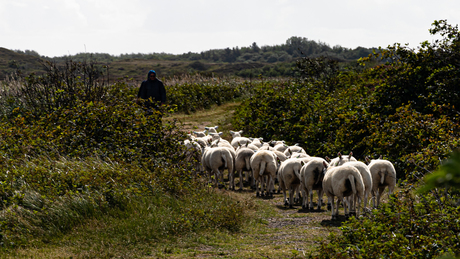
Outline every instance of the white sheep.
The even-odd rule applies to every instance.
[[[308,209],[313,210],[314,207],[313,202],[313,191],[316,190],[318,196],[317,209],[320,210],[322,205],[323,187],[322,183],[326,170],[329,165],[324,158],[317,157],[310,157],[308,162],[304,163],[300,171],[299,178],[301,182],[301,186],[302,196],[304,197],[303,202],[302,209]],[[310,202],[308,205],[308,199],[310,196]]]
[[[194,133],[196,137],[204,137],[208,135],[206,133],[208,132],[205,130],[203,131],[193,131],[193,133]]]
[[[274,141],[273,144],[273,149],[280,152],[284,152],[288,147],[288,145],[286,145],[284,141]]]
[[[230,132],[232,136],[231,144],[236,150],[238,147],[238,146],[253,142],[248,138],[246,137],[242,137],[241,135],[243,132],[243,130],[237,131],[231,131],[230,129]]]
[[[364,197],[364,204],[363,209],[367,208],[368,199],[370,196],[373,185],[371,173],[368,166],[364,163],[360,161],[350,161],[343,164],[344,165],[355,166],[353,167],[357,168],[360,173],[362,177],[365,188]],[[356,198],[355,200],[352,202],[356,202]]]
[[[284,204],[285,206],[289,205],[289,208],[293,208],[294,194],[297,191],[298,194],[298,188],[300,184],[300,170],[302,166],[301,160],[294,158],[290,158],[281,163],[278,170],[278,174],[279,186],[283,190],[284,200]],[[289,190],[289,203],[286,197],[286,191]]]
[[[243,171],[247,172],[246,173],[246,181],[249,182],[249,176],[251,172],[252,174],[250,160],[253,155],[254,155],[255,151],[249,148],[242,146],[236,150],[235,169],[235,171],[238,173],[240,181],[239,184],[239,190],[243,190]],[[234,178],[233,174],[230,181],[230,189],[235,189]]]
[[[385,187],[388,186],[389,196],[393,193],[397,181],[395,168],[391,162],[380,158],[376,160],[370,160],[366,156],[366,160],[369,164],[368,165],[372,178],[373,188],[372,186],[373,205],[374,207],[379,206],[381,196],[384,191]],[[377,205],[375,204],[377,199]]]
[[[250,138],[252,144],[256,146],[260,149],[262,147],[263,143],[262,144],[263,138]]]
[[[203,167],[208,173],[209,178],[212,183],[212,173],[214,173],[215,180],[215,184],[219,186],[219,180],[221,178],[223,186],[225,186],[223,182],[223,172],[226,168],[229,172],[233,172],[234,168],[234,164],[232,155],[228,148],[224,147],[206,147],[204,152],[202,156],[202,161]]]
[[[302,153],[307,154],[307,152],[301,147],[296,144],[297,145],[288,146],[284,152],[285,155],[289,157],[294,153]]]
[[[251,157],[250,162],[256,187],[256,196],[259,196],[259,182],[261,186],[261,196],[263,196],[264,188],[264,176],[268,176],[268,183],[266,186],[266,194],[272,196],[274,191],[271,189],[272,183],[275,179],[278,168],[277,156],[274,152],[267,150],[260,150]]]
[[[342,155],[339,151],[338,154],[336,158],[332,159],[332,160],[327,157],[326,156],[326,160],[330,160],[328,161],[331,167],[332,166],[338,166],[342,165],[346,162],[355,161],[357,161],[356,158],[353,157],[353,152],[350,152],[349,155]]]
[[[205,127],[205,130],[207,130],[208,134],[211,133],[217,133],[218,126],[213,126],[215,127]]]
[[[251,142],[250,138],[244,137],[239,136],[232,139],[231,142],[230,142],[234,149],[236,149],[241,145],[250,144]],[[252,146],[256,147],[258,150],[258,147],[252,144]]]
[[[364,184],[361,175],[356,167],[343,165],[344,166],[328,166],[324,164],[327,168],[323,181],[323,190],[331,203],[332,220],[337,219],[338,215],[338,210],[340,201],[344,201],[345,216],[349,216],[348,210],[350,206],[344,199],[344,198],[354,194],[358,197],[357,215],[359,215],[359,205],[363,198],[364,192]],[[338,199],[336,208],[334,213],[334,198],[336,195]]]
[[[229,132],[231,133],[232,137],[233,138],[237,137],[241,137],[241,135],[243,132],[243,130],[238,131],[234,131],[230,130]]]

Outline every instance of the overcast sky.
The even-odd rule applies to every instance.
[[[194,0],[150,0],[0,0],[0,46],[12,50],[33,50],[50,57],[81,53],[108,53],[114,55],[130,53],[166,53],[177,54],[235,47],[249,47],[254,41],[260,46],[282,45],[290,37],[295,36],[323,42],[331,46],[339,45],[346,48],[387,46],[397,42],[415,47],[425,40],[432,41],[429,31],[434,20],[446,19],[449,24],[456,25],[460,23],[460,0],[314,0]]]

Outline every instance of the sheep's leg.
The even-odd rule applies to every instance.
[[[295,191],[293,187],[291,186],[293,185],[289,186],[289,208],[293,208],[293,201],[295,194],[294,196],[294,191]]]
[[[363,206],[363,210],[364,210],[366,209],[368,204],[367,205],[368,201],[368,198],[369,192],[367,191],[364,192]]]
[[[323,190],[321,189],[319,190],[317,190],[318,200],[317,209],[320,210],[321,210],[322,203],[323,201],[322,202]]]
[[[261,189],[261,196],[264,196],[265,182],[265,177],[263,176],[259,176],[260,185]]]
[[[274,192],[275,188],[274,187],[275,177],[271,176],[273,175],[268,175],[268,179],[269,183],[268,184],[269,188],[268,193],[269,191],[269,197],[273,197]]]
[[[328,201],[330,202],[331,208],[332,220],[336,220],[337,219],[337,215],[335,215],[334,206],[334,198],[335,197],[331,196],[332,197],[328,196]],[[337,209],[337,213],[338,215],[338,211]],[[338,209],[338,206],[337,207]]]
[[[239,180],[240,178],[239,187],[240,187],[239,190],[243,190],[243,176],[242,174],[243,170],[240,170],[239,173]]]
[[[303,184],[302,183],[300,189],[302,193],[302,209],[307,209],[308,200],[308,196],[305,190],[305,188]]]
[[[377,207],[378,207],[380,203],[380,199],[384,191],[385,187],[385,186],[380,187],[379,185],[377,196]]]
[[[310,189],[309,192],[310,201],[309,204],[309,210],[313,210],[314,209],[313,200],[313,190]]]
[[[298,185],[295,190],[296,190],[297,198],[297,202],[299,202],[299,204],[301,200],[300,189],[300,185]]]
[[[260,183],[259,179],[255,180],[256,179],[253,179],[255,182],[254,186],[256,191],[256,197],[260,196],[259,195],[259,181]]]

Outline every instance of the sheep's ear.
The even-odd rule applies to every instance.
[[[243,132],[243,130],[240,130],[239,133],[242,134]]]
[[[220,137],[223,133],[224,132],[219,132],[218,134]]]
[[[301,163],[302,168],[306,163],[302,160]]]
[[[382,159],[382,155],[381,156],[380,154],[379,159]]]
[[[351,158],[353,156],[353,152],[350,152],[349,154],[349,158]]]
[[[370,163],[370,160],[366,155],[365,159],[368,164]]]
[[[231,134],[236,133],[234,131],[230,130],[230,132]]]
[[[341,160],[342,156],[342,155],[339,151],[337,155]]]
[[[248,147],[249,143],[250,142],[246,142],[246,147]]]
[[[213,127],[217,130],[218,126]]]
[[[209,127],[205,127],[205,130],[209,130]]]
[[[328,161],[330,164],[331,160],[328,156],[327,156],[326,155],[325,160]]]
[[[328,164],[324,161],[323,162],[323,166],[326,168],[328,168]]]
[[[297,143],[293,146],[301,146],[299,145],[301,144]]]

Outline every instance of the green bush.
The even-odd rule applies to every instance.
[[[185,147],[181,144],[186,135],[177,121],[162,121],[162,114],[176,111],[166,106],[148,117],[141,106],[134,104],[137,90],[124,82],[119,82],[99,88],[99,84],[76,75],[81,72],[91,74],[96,67],[89,67],[76,73],[68,73],[69,66],[39,77],[18,78],[15,86],[6,83],[1,102],[6,105],[0,118],[0,137],[2,141],[0,148],[0,246],[7,249],[46,242],[59,237],[90,220],[106,222],[117,221],[126,228],[130,228],[128,223],[122,223],[122,219],[139,220],[153,224],[156,238],[212,229],[238,230],[244,220],[243,207],[236,202],[211,190],[193,174],[193,164],[185,161]],[[196,88],[197,92],[202,89],[221,102],[237,97],[236,93],[225,95],[229,89],[239,92],[242,87],[235,84],[223,89],[214,85]],[[27,95],[20,96],[17,91],[22,90],[25,83],[33,90]],[[160,213],[170,215],[169,219],[147,211],[152,207],[157,208]],[[146,218],[135,217],[140,210],[149,214]],[[81,65],[69,62],[71,70]],[[47,101],[41,98],[49,95],[53,97]],[[84,92],[85,89],[92,89],[97,92]],[[97,88],[103,92],[98,96]],[[70,89],[78,89],[78,94]],[[131,229],[128,235],[136,231]]]
[[[323,241],[317,251],[317,255],[312,258],[433,258],[446,254],[460,255],[460,246],[458,240],[458,233],[460,233],[460,225],[458,219],[460,215],[459,208],[439,199],[433,195],[414,195],[414,190],[409,187],[396,193],[387,204],[382,204],[381,208],[363,216],[357,219],[353,217],[341,227],[342,235],[330,235],[327,240]]]

